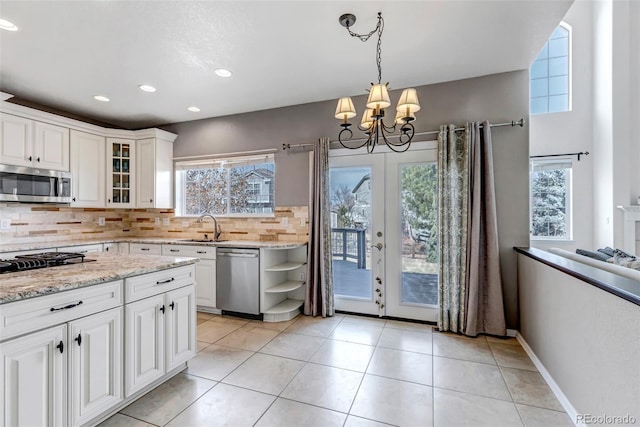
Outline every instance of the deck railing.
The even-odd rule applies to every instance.
[[[356,260],[358,268],[366,268],[366,244],[365,229],[343,228],[332,228],[331,238],[332,246],[332,255],[335,257],[341,257],[342,260]]]

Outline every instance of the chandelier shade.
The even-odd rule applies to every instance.
[[[378,73],[378,83],[371,83],[365,109],[358,128],[366,134],[366,139],[352,139],[353,135],[348,120],[356,116],[356,110],[350,97],[339,98],[334,117],[343,121],[340,125],[342,129],[338,136],[338,140],[343,147],[351,149],[358,149],[366,146],[367,151],[371,153],[377,145],[384,142],[390,149],[396,152],[403,152],[408,149],[415,133],[414,127],[412,123],[416,119],[415,114],[421,108],[415,88],[408,88],[403,90],[397,105],[395,118],[391,113],[389,119],[393,118],[393,122],[389,124],[384,122],[385,110],[392,105],[388,89],[389,83],[382,83],[381,51],[381,40],[384,27],[384,20],[379,12],[377,27],[367,34],[359,34],[352,32],[350,27],[354,24],[356,19],[353,14],[344,14],[339,19],[340,24],[346,28],[350,36],[366,42],[373,34],[377,33],[378,39],[376,54],[376,61]]]
[[[391,104],[387,86],[389,84],[373,84],[372,82],[367,102],[365,107],[372,109],[383,109],[388,108]]]
[[[368,130],[370,129],[372,125],[374,120],[373,116],[374,110],[369,108],[367,108],[363,114],[360,125],[362,130]]]
[[[352,118],[356,116],[356,111],[353,103],[351,97],[344,97],[339,99],[336,109],[335,114],[335,118],[347,120]]]
[[[397,111],[409,114],[413,114],[421,109],[420,104],[418,99],[417,92],[415,88],[408,88],[403,90],[397,105]]]

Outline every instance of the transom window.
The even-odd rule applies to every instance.
[[[570,86],[570,27],[562,22],[553,33],[531,66],[530,71],[530,114],[537,114],[569,111],[571,107]]]
[[[570,240],[572,233],[572,211],[571,207],[572,193],[572,159],[567,159],[555,160],[532,160],[530,175],[530,221],[531,238],[538,239]]]
[[[175,163],[176,193],[176,216],[197,216],[207,212],[217,215],[257,214],[273,213],[275,205],[275,193],[274,182],[275,166],[273,154],[264,155],[191,161],[180,161]]]

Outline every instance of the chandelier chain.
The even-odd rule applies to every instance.
[[[350,25],[346,27],[349,34],[353,37],[359,38],[362,42],[366,42],[376,31],[379,31],[381,24],[382,17],[380,12],[378,15],[378,21],[377,25],[373,30],[366,34],[359,34],[352,31],[351,32]]]
[[[381,84],[381,73],[382,75],[381,66],[381,39],[384,27],[384,21],[381,16],[381,14],[379,14],[378,19],[379,19],[378,24],[378,34],[377,51],[376,58],[378,73],[378,84]]]

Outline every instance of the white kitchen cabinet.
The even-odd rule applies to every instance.
[[[219,313],[220,311],[216,309],[216,248],[212,246],[162,244],[162,255],[193,257],[200,259],[195,265],[196,295],[196,301],[198,310],[202,311]]]
[[[56,170],[69,171],[70,161],[70,130],[66,128],[36,121],[34,124],[34,135],[33,166],[35,167]]]
[[[135,243],[131,242],[133,243],[129,243],[129,253],[132,254],[160,255],[161,255],[162,251],[162,244],[144,243]]]
[[[115,242],[110,242],[108,243],[103,243],[103,252],[112,253],[119,253],[119,243]]]
[[[1,126],[0,139],[0,163],[19,166],[26,166],[47,169],[69,171],[69,129],[49,124],[3,113],[0,117]]]
[[[125,324],[127,325],[125,333],[125,397],[130,396],[184,363],[196,354],[196,322],[194,272],[193,266],[185,266],[131,278],[125,280]]]
[[[120,208],[132,208],[135,204],[136,173],[135,168],[136,155],[135,148],[135,140],[108,138],[106,140],[107,195],[107,207]]]
[[[165,353],[165,346],[164,342],[165,336],[165,327],[164,312],[166,311],[164,293],[125,305],[125,320],[127,327],[125,333],[125,393],[127,397],[164,375],[165,371],[164,357]]]
[[[166,371],[168,372],[189,360],[196,352],[196,300],[195,287],[192,285],[177,289],[166,294],[165,299],[166,334],[165,339],[166,352],[165,356],[166,366]]]
[[[2,369],[0,369],[0,400],[3,404],[0,426],[4,427],[27,426],[67,426],[67,364],[66,325],[60,325],[5,342],[0,345],[0,356],[2,360]]]
[[[129,243],[127,242],[109,242],[107,243],[103,243],[103,251],[106,252],[111,253],[128,254],[129,252]]]
[[[261,262],[260,289],[260,306],[264,322],[277,322],[290,320],[299,314],[304,301],[305,293],[306,276],[307,246],[303,244],[292,248],[262,248],[260,256]]]
[[[104,137],[74,130],[70,131],[70,168],[72,175],[72,207],[106,207],[106,174],[105,170],[106,142]]]
[[[0,135],[0,163],[19,166],[32,166],[33,130],[33,121],[29,119],[2,113],[0,116],[0,124],[1,128]]]
[[[173,208],[173,143],[159,138],[149,138],[136,141],[136,207],[141,208]]]
[[[70,322],[68,327],[69,335],[68,339],[70,376],[69,393],[70,404],[69,411],[70,425],[77,426],[85,424],[102,413],[108,410],[123,400],[123,389],[122,385],[123,371],[122,321],[123,313],[123,308],[120,307]]]

